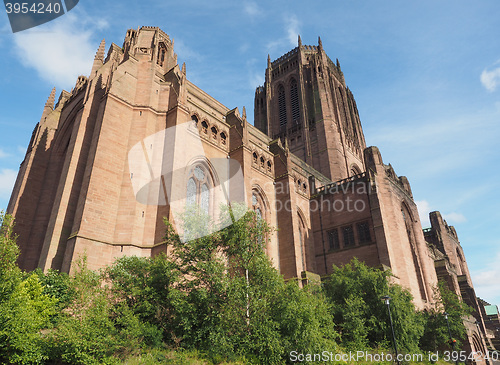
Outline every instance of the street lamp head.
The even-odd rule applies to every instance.
[[[449,313],[445,312],[443,314],[446,320],[448,320],[448,314]]]
[[[391,299],[391,297],[390,297],[386,295],[387,296],[384,296],[380,299],[384,300],[385,304],[388,305],[389,305],[389,303]]]

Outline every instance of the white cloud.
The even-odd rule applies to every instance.
[[[255,2],[246,2],[244,6],[244,9],[245,13],[249,15],[250,17],[254,17],[262,14],[262,10],[259,7]]]
[[[189,63],[187,62],[191,61],[200,61],[204,60],[202,54],[189,47],[181,40],[176,39],[174,48],[176,53],[183,62]]]
[[[300,32],[300,23],[298,19],[295,15],[292,15],[283,17],[285,35],[271,41],[266,44],[266,48],[270,54],[275,50],[279,52],[286,52],[290,51],[289,46],[296,47],[298,40],[298,36]]]
[[[24,66],[33,68],[38,72],[39,76],[60,88],[71,89],[79,75],[88,75],[99,44],[93,37],[95,31],[107,27],[107,22],[102,19],[96,19],[75,11],[49,23],[24,32],[14,34],[15,49],[20,61]]]
[[[0,158],[4,158],[10,156],[9,154],[5,152],[1,149],[0,150]]]
[[[11,169],[3,169],[1,170],[0,171],[0,199],[9,199],[11,193],[17,176],[17,171],[15,171]]]
[[[281,40],[276,40],[272,41],[268,41],[270,42],[266,43],[266,46],[265,46],[268,52],[271,53],[276,49],[282,45],[283,41]]]
[[[443,217],[447,222],[449,224],[463,223],[467,221],[466,217],[463,214],[455,212],[450,212],[452,213],[445,213],[444,212]]]
[[[497,264],[500,260],[500,250],[496,254],[496,258],[493,254],[494,259],[490,263],[485,265],[485,269],[481,271],[472,273],[476,294],[480,297],[492,304],[500,304],[500,282],[498,279],[500,276],[500,265]]]
[[[431,226],[429,218],[429,213],[435,210],[431,206],[429,202],[425,200],[414,201],[417,205],[418,210],[421,223],[423,228],[429,227]],[[448,213],[443,213],[442,216],[446,220],[448,224],[453,225],[451,224],[463,223],[467,221],[466,217],[463,214],[455,212]]]
[[[430,205],[426,200],[423,200],[419,201],[415,201],[419,214],[420,219],[422,226],[422,228],[430,227],[429,214],[432,210],[431,211]]]
[[[261,72],[254,72],[249,75],[249,85],[252,90],[255,90],[258,86],[262,86],[264,83],[265,79]]]
[[[481,74],[480,76],[480,80],[482,84],[488,91],[492,92],[496,90],[496,89],[500,84],[500,67],[490,70],[484,69]],[[499,61],[495,63],[498,64],[500,61]]]
[[[300,28],[300,24],[296,16],[292,15],[291,17],[285,19],[286,25],[287,36],[289,41],[292,46],[296,46],[297,44],[298,37]]]

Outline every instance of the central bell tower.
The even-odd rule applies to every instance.
[[[302,45],[300,35],[297,47],[272,62],[268,55],[268,59],[264,85],[256,88],[254,110],[255,126],[272,138],[281,140],[297,156],[333,181],[340,180],[358,174],[365,170],[363,156],[366,145],[354,96],[347,86],[338,59],[335,64],[326,54],[319,37],[317,46]]]

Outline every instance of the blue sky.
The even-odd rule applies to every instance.
[[[294,48],[299,33],[304,44],[317,44],[318,34],[329,57],[339,59],[348,85],[355,95],[367,142],[380,148],[385,163],[391,163],[397,174],[408,176],[425,227],[429,210],[440,210],[449,224],[456,226],[478,295],[493,304],[500,304],[500,216],[499,204],[500,155],[497,143],[500,136],[500,5],[497,0],[475,2],[460,0],[426,0],[417,2],[353,0],[306,1],[197,1],[110,1],[82,0],[71,12],[51,22],[24,32],[12,34],[6,14],[0,16],[0,199],[0,208],[6,208],[14,181],[35,124],[39,121],[43,106],[52,88],[71,90],[79,74],[88,75],[99,43],[104,38],[121,46],[127,29],[145,25],[159,26],[175,40],[175,48],[180,63],[187,62],[187,78],[230,108],[246,106],[250,120],[253,115],[253,99],[255,87],[263,83],[268,53],[274,59]]]

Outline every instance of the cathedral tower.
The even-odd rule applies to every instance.
[[[320,37],[317,46],[302,45],[299,35],[297,47],[273,62],[268,58],[264,86],[258,87],[255,94],[255,126],[272,138],[279,138],[288,144],[290,151],[333,181],[340,180],[364,171],[363,151],[366,147],[365,141],[355,100],[352,93],[346,85],[339,62],[334,63],[324,52]]]

